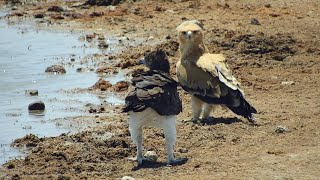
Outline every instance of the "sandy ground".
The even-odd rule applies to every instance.
[[[238,1],[230,0],[223,4],[219,1],[189,0],[165,1],[165,0],[126,2],[114,7],[98,6],[78,6],[82,4],[75,1],[56,1],[52,3],[37,3],[23,6],[11,12],[10,21],[16,21],[42,14],[41,23],[47,24],[49,29],[55,29],[113,34],[134,41],[138,39],[147,39],[142,43],[137,43],[135,47],[128,47],[118,54],[110,54],[106,57],[111,61],[106,69],[118,71],[122,69],[137,70],[142,67],[134,64],[146,51],[158,46],[166,50],[172,62],[172,75],[175,76],[174,65],[179,57],[175,28],[181,22],[188,19],[197,19],[202,21],[206,28],[205,41],[210,51],[224,53],[228,58],[228,63],[234,74],[243,85],[247,98],[258,111],[257,117],[259,125],[254,127],[244,119],[233,114],[227,110],[218,109],[212,114],[213,118],[203,124],[186,124],[181,121],[191,119],[190,97],[180,89],[180,94],[183,101],[183,111],[178,117],[177,129],[178,135],[174,153],[178,157],[187,157],[188,161],[184,164],[176,166],[165,166],[166,153],[162,130],[145,129],[145,150],[155,150],[159,156],[158,161],[138,167],[136,163],[126,159],[135,155],[135,148],[129,137],[126,114],[119,115],[121,107],[108,107],[93,120],[100,125],[77,134],[63,134],[57,137],[41,138],[30,135],[15,141],[15,145],[30,147],[30,154],[23,160],[13,160],[6,163],[0,171],[0,179],[117,179],[126,175],[141,179],[320,179],[320,123],[319,119],[320,113],[320,43],[319,39],[320,19],[320,2],[316,0],[302,1],[298,0],[280,1],[272,1],[262,0],[253,2],[248,0]],[[48,11],[51,5],[60,5],[64,10],[60,12]],[[93,116],[87,116],[69,120],[78,122],[91,120]],[[108,63],[97,62],[100,69]],[[119,96],[124,97],[125,90]],[[259,21],[260,25],[256,22],[253,18]]]

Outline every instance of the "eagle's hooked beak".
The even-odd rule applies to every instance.
[[[188,39],[191,39],[192,31],[188,31],[187,34]]]

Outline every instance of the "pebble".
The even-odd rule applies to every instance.
[[[122,69],[123,69],[137,65],[137,62],[134,60],[126,60],[125,62],[121,63],[120,62],[117,66],[121,68]],[[110,56],[109,59],[111,58]]]
[[[45,71],[46,72],[61,73],[63,74],[67,72],[66,71],[64,67],[60,65],[54,65],[47,67]]]
[[[101,49],[105,49],[109,47],[109,45],[104,41],[99,41],[98,47]]]
[[[266,4],[265,7],[267,8],[271,8],[271,4]]]
[[[108,81],[105,80],[101,78],[90,88],[93,89],[100,89],[101,91],[105,91],[113,85]]]
[[[58,6],[52,6],[48,8],[48,11],[57,12],[61,12],[65,10],[61,7],[59,6]]]
[[[288,128],[287,128],[283,126],[277,126],[275,130],[276,133],[284,133],[289,131]]]
[[[99,17],[104,15],[104,12],[92,12],[90,15],[90,17]]]
[[[116,92],[125,91],[127,90],[129,86],[129,82],[125,81],[121,81],[117,82],[114,86],[115,87],[113,87]]]
[[[113,5],[109,6],[108,7],[110,11],[115,11],[117,7],[115,6],[111,6]]]
[[[294,85],[296,83],[293,81],[285,81],[281,82],[281,85]]]
[[[26,90],[25,93],[26,95],[33,96],[37,96],[38,94],[38,90]]]
[[[147,151],[144,156],[145,157],[152,161],[157,161],[158,157],[155,151]]]
[[[261,24],[258,19],[254,18],[252,18],[250,22],[251,24],[256,25],[261,25]]]
[[[180,148],[179,147],[178,152],[183,153],[187,153],[188,151],[188,149],[186,148]]]
[[[274,60],[278,61],[282,61],[287,57],[283,55],[276,55],[272,57]]]
[[[45,110],[45,104],[41,101],[38,101],[34,102],[30,104],[29,103],[28,109],[29,111],[36,110],[43,110],[41,111]]]
[[[159,6],[155,6],[155,11],[164,11],[165,9],[163,7]]]
[[[124,176],[120,179],[123,180],[134,180],[136,179],[130,176]]]
[[[65,18],[61,15],[52,15],[50,16],[52,19],[61,20]]]
[[[280,15],[281,14],[274,13],[270,13],[269,16],[274,17],[279,17]]]
[[[37,13],[39,14],[35,14],[34,17],[35,18],[44,18],[44,14],[42,13]]]
[[[76,69],[76,72],[82,72],[84,70],[82,69],[84,68],[80,67]]]

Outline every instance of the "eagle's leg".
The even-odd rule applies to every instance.
[[[134,144],[136,145],[137,149],[137,153],[136,160],[137,160],[139,165],[141,165],[145,159],[143,156],[143,135],[142,128],[138,128],[136,129],[132,129],[130,130],[131,136],[131,138]]]
[[[170,164],[175,161],[173,153],[173,147],[176,141],[176,118],[174,115],[173,117],[169,117],[168,120],[167,118],[165,123],[164,121],[164,128],[163,126],[166,143],[167,151],[167,163]]]
[[[148,160],[143,156],[143,131],[142,126],[140,126],[137,120],[133,118],[129,118],[129,129],[131,136],[131,138],[134,144],[136,145],[137,149],[137,156],[134,158],[128,158],[131,160],[137,160],[139,165],[141,165],[142,164],[144,160]]]
[[[176,141],[177,132],[176,131],[176,116],[172,116],[168,118],[165,123],[163,129],[164,129],[164,133],[166,142],[167,152],[167,164],[171,165],[173,164],[177,164],[181,163],[185,161],[185,159],[175,159],[173,153],[173,147]]]
[[[136,141],[137,151],[137,157],[138,163],[139,165],[143,163],[144,158],[143,153],[143,135],[142,128],[140,128],[137,137],[136,135],[137,143]]]
[[[215,106],[210,104],[205,103],[204,106],[203,114],[202,119],[204,120],[209,118],[207,117],[209,117],[211,112],[215,109]]]
[[[196,121],[200,120],[200,115],[202,111],[202,109],[203,101],[202,101],[196,97],[192,95],[191,98],[191,104],[193,112],[193,116],[192,121],[194,122],[198,122]]]

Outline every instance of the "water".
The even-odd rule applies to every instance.
[[[78,116],[84,114],[84,104],[91,103],[97,104],[102,101],[96,95],[88,93],[71,93],[67,91],[61,91],[77,88],[87,88],[93,85],[99,78],[97,74],[91,71],[78,73],[74,67],[70,66],[66,66],[67,73],[62,75],[57,75],[44,73],[45,68],[53,64],[56,64],[62,60],[68,62],[73,58],[77,61],[89,54],[98,53],[100,50],[96,48],[89,48],[84,43],[79,41],[79,34],[53,32],[37,30],[32,27],[25,24],[13,25],[9,25],[4,19],[0,19],[0,165],[10,159],[21,155],[20,151],[9,146],[14,139],[19,138],[31,133],[41,137],[46,136],[55,136],[72,130],[70,129],[56,126],[53,119],[74,116]],[[46,104],[46,111],[41,115],[37,115],[29,114],[27,107],[32,101],[41,100]],[[25,96],[25,90],[35,89],[39,91],[39,96]],[[112,84],[125,78],[121,73],[114,77],[107,78]],[[116,103],[124,103],[115,97],[107,97],[107,102]],[[0,13],[0,17],[4,15],[4,13]]]

